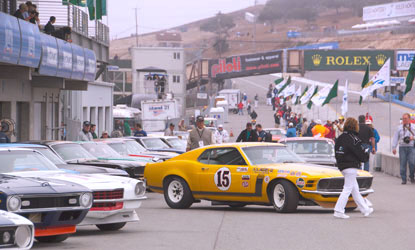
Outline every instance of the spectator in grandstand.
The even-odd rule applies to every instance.
[[[29,14],[28,12],[28,8],[26,4],[20,4],[19,7],[18,11],[17,9],[16,11],[13,16],[14,16],[19,19],[24,19],[22,20],[28,21],[32,18]],[[25,17],[26,15],[26,19]]]
[[[55,23],[56,19],[56,17],[55,16],[51,16],[47,24],[45,25],[44,30],[45,33],[51,35],[55,30],[55,28],[53,24]]]
[[[71,38],[71,28],[67,26],[66,26],[52,32],[52,36],[53,36],[60,39],[64,40],[68,42],[72,42]]]

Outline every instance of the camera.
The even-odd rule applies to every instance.
[[[407,136],[403,138],[403,141],[407,144],[411,143],[410,142],[410,138],[411,137]]]

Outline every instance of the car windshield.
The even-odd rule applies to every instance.
[[[153,149],[169,149],[170,147],[159,138],[143,138],[142,141],[146,147],[146,148]]]
[[[48,148],[31,148],[38,151],[41,153],[53,163],[56,164],[65,164],[65,162],[50,149]]]
[[[186,148],[186,143],[185,141],[178,138],[168,138],[167,141],[174,149],[181,150],[185,150]]]
[[[59,170],[54,164],[41,154],[37,152],[31,151],[4,151],[0,153],[1,163],[0,168],[0,173],[20,172],[25,171],[55,171]]]
[[[334,144],[326,141],[309,140],[311,141],[287,141],[286,144],[288,148],[297,154],[301,155],[303,154],[307,154],[328,155],[334,155]]]
[[[252,165],[270,164],[279,163],[288,163],[305,162],[299,156],[285,147],[281,146],[256,146],[254,147],[247,147],[243,148],[243,151],[248,158]]]
[[[102,143],[84,143],[80,145],[84,148],[95,157],[104,158],[108,157],[113,158],[121,158],[122,156],[116,151],[112,148],[106,144]]]
[[[73,143],[69,144],[57,144],[52,146],[52,147],[58,154],[61,157],[66,161],[81,160],[97,160],[95,159],[97,158],[92,155],[80,145],[78,144]]]
[[[132,154],[137,154],[145,152],[146,150],[143,146],[136,141],[134,140],[127,140],[126,139],[125,144],[127,144],[129,149],[133,151],[135,152]]]

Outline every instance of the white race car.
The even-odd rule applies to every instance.
[[[32,247],[34,239],[34,232],[35,232],[33,223],[27,219],[19,215],[9,212],[4,211],[0,211],[0,249],[29,249]]]
[[[11,166],[4,166],[5,164],[0,166],[1,172],[11,175],[26,177],[45,177],[52,179],[64,180],[82,185],[92,190],[94,199],[92,206],[85,218],[79,225],[95,225],[101,230],[107,231],[121,229],[128,222],[138,221],[139,219],[135,210],[141,206],[141,202],[146,199],[145,193],[146,187],[143,181],[126,177],[112,176],[97,174],[89,175],[71,174],[59,169],[50,161],[38,151],[13,147],[9,147],[8,150],[20,150],[19,158],[12,163],[8,160],[6,164],[14,164]],[[3,156],[0,153],[0,162]]]

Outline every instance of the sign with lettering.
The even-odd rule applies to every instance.
[[[409,16],[415,16],[415,1],[406,1],[402,2],[396,2],[378,5],[363,7],[363,21],[367,22],[370,21],[382,20],[395,18]]]
[[[72,50],[71,43],[69,43],[65,41],[60,39],[56,39],[58,47],[58,67],[57,76],[59,77],[71,79],[72,69]]]
[[[58,50],[56,38],[42,33],[40,33],[40,36],[42,52],[41,60],[39,68],[39,74],[42,75],[55,76],[57,75],[58,63]]]
[[[391,68],[394,69],[394,51],[390,50],[328,50],[324,51],[312,50],[304,51],[304,67],[306,71],[362,71],[366,70],[367,66],[370,65],[370,71],[378,71],[389,58],[391,58]]]
[[[217,59],[209,60],[209,77],[217,79],[225,79],[241,77],[253,75],[276,73],[282,72],[282,51],[272,51],[270,52],[253,54],[236,56],[221,59]]]
[[[415,56],[415,50],[407,50],[403,51],[397,51],[396,54],[396,69],[399,70],[408,71],[413,60],[414,60]]]
[[[26,21],[22,20],[23,19],[18,19],[20,27],[21,39],[21,49],[20,58],[18,64],[24,66],[26,66],[34,68],[38,68],[39,66],[41,54],[41,45],[40,34],[38,26]]]
[[[21,39],[19,25],[18,20],[14,17],[0,11],[0,62],[8,63],[13,64],[17,64],[18,60],[19,60]]]

